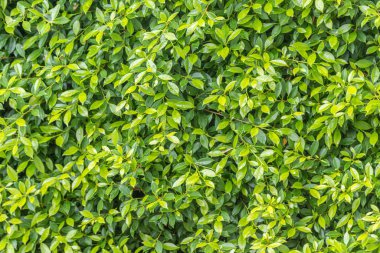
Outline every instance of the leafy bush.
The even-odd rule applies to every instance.
[[[7,252],[257,252],[380,252],[380,176],[378,135],[380,100],[379,84],[380,2],[361,0],[227,0],[94,0],[24,1],[0,0],[0,129],[0,252]]]

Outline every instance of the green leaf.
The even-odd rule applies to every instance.
[[[367,130],[371,129],[371,125],[364,121],[358,121],[354,122],[355,129],[356,128],[360,130]]]
[[[49,247],[45,244],[43,243],[41,243],[40,248],[42,253],[50,253],[51,252]]]
[[[12,168],[13,167],[7,166],[7,174],[8,176],[11,180],[16,182],[17,180],[18,182],[18,176],[17,172]]]
[[[80,212],[83,217],[91,219],[94,217],[92,213],[91,212],[87,210],[84,210]]]
[[[169,75],[167,74],[162,74],[158,76],[159,79],[167,81],[172,80],[174,79]]]
[[[353,95],[355,95],[357,92],[357,88],[354,86],[349,86],[347,89],[347,93]]]
[[[179,138],[173,135],[171,136],[167,136],[168,139],[175,144],[179,144],[180,142],[180,140],[178,139]]]
[[[378,135],[377,132],[373,132],[371,135],[369,140],[371,145],[373,146],[377,143],[378,139]]]
[[[321,55],[320,54],[321,58],[328,62],[332,62],[331,63],[335,62],[335,58],[333,54],[327,51],[324,51]]]
[[[66,150],[63,154],[65,156],[66,154],[66,156],[75,154],[79,149],[77,147],[73,146],[70,147],[70,148]]]
[[[180,176],[174,183],[172,187],[174,188],[182,185],[185,181],[187,177],[187,174],[183,174],[185,175]]]
[[[88,12],[90,8],[93,3],[93,0],[85,0],[83,5],[82,6],[83,12],[86,13]]]
[[[272,132],[269,132],[268,134],[269,138],[274,144],[279,145],[280,141],[280,140],[276,133]]]
[[[81,26],[80,28],[80,24],[79,20],[76,20],[73,24],[73,31],[75,35],[79,34],[80,30]]]
[[[286,62],[283,60],[278,59],[276,60],[271,60],[271,63],[275,64],[273,65],[282,66],[288,66]]]
[[[192,79],[191,84],[195,87],[199,89],[202,89],[203,91],[204,87],[204,82],[202,80],[198,79]]]
[[[255,31],[260,32],[262,29],[263,25],[261,21],[261,20],[256,18],[253,22],[252,27],[253,25],[254,30],[257,30]]]
[[[164,36],[167,40],[172,41],[177,40],[177,39],[174,33],[168,32],[169,33],[164,33]]]
[[[23,127],[21,126],[26,126],[26,123],[24,119],[20,118],[18,118],[15,122],[18,126]]]
[[[218,51],[218,55],[222,57],[224,59],[226,59],[228,55],[230,50],[229,49],[228,47],[226,47],[222,48],[222,49]]]
[[[174,83],[172,82],[168,82],[168,90],[173,94],[178,96],[179,94],[179,90],[178,86]]]
[[[310,195],[317,199],[320,199],[320,194],[317,190],[313,189],[310,190]]]
[[[315,6],[317,9],[318,10],[321,12],[323,12],[324,8],[324,4],[323,0],[315,0]]]
[[[23,49],[26,50],[30,48],[39,38],[40,37],[36,35],[31,37],[27,39],[26,39],[23,45]]]
[[[181,110],[185,110],[192,109],[194,108],[194,104],[188,101],[184,101],[172,99],[171,100],[167,100],[167,105],[170,107]]]
[[[347,214],[343,216],[342,216],[338,222],[336,226],[338,228],[343,226],[347,224],[351,216],[351,214]]]
[[[179,247],[172,243],[164,243],[163,247],[165,250],[169,250],[170,251],[179,249]]]
[[[36,155],[35,157],[34,155],[34,160],[33,162],[36,167],[39,171],[43,173],[45,172],[45,168],[43,163],[41,159]]]
[[[372,61],[366,59],[362,59],[355,62],[355,64],[360,68],[367,68],[373,65]]]

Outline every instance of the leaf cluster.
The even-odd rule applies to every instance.
[[[59,0],[0,0],[0,252],[86,252],[207,252],[307,253],[312,252],[380,252],[380,159],[378,134],[380,107],[379,65],[380,33],[380,2],[363,0]]]

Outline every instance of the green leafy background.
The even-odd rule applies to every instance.
[[[75,0],[0,0],[0,252],[8,252],[225,252],[380,252],[380,177],[378,128],[380,103],[379,73],[380,25],[380,2],[360,0]]]

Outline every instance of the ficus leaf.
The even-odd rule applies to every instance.
[[[378,1],[306,0],[240,1],[222,0],[140,0],[0,1],[0,252],[263,252],[378,252],[380,239],[378,136],[380,107],[379,88],[379,32],[380,22]]]

